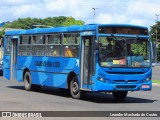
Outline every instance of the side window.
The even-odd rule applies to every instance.
[[[35,56],[44,56],[45,54],[45,35],[35,35],[33,36],[32,37],[32,55]]]
[[[76,33],[65,33],[63,39],[63,56],[66,57],[78,57],[79,53],[79,49],[80,39],[80,34]]]
[[[6,37],[6,46],[5,55],[9,55],[10,53],[10,37]]]
[[[31,36],[27,35],[29,36],[25,35],[24,36],[20,36],[19,47],[18,51],[18,55],[23,55],[24,56],[31,55],[31,45],[30,47],[31,40]]]
[[[32,36],[32,42],[33,46],[35,44],[42,44],[40,45],[45,44],[45,35],[34,35],[36,36]]]
[[[46,38],[46,56],[57,56],[57,57],[61,55],[60,52],[61,54],[61,35],[59,34],[49,34],[51,35],[47,35]]]

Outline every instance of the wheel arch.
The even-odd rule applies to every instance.
[[[27,68],[26,67],[23,71],[23,79],[24,77],[25,73],[28,71],[30,74],[30,70]],[[23,81],[24,81],[25,80],[23,80]]]
[[[66,86],[69,90],[70,86],[70,83],[73,77],[78,75],[76,73],[72,71],[72,72],[69,73],[67,79],[67,86]],[[77,76],[77,78],[78,78],[78,77]],[[77,80],[77,82],[78,82],[78,81]]]

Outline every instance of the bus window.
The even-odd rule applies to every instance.
[[[44,56],[45,54],[44,50],[45,48],[44,44],[43,46],[41,45],[35,45],[33,46],[32,47],[32,55],[35,56]]]
[[[45,54],[45,35],[35,35],[37,36],[32,36],[32,55],[35,56],[44,56]]]
[[[18,44],[22,45],[23,43],[23,45],[26,44],[26,45],[30,44],[31,40],[31,36],[20,36],[20,43]]]
[[[46,56],[60,56],[61,40],[60,34],[55,34],[53,35],[47,35],[46,42],[47,40],[46,45]]]
[[[45,44],[45,35],[35,35],[37,36],[32,36],[32,44]]]
[[[80,39],[79,34],[73,34],[75,33],[70,34],[66,34],[68,33],[64,34],[63,45],[63,56],[66,57],[78,57],[79,53],[79,47]]]
[[[56,34],[52,35],[47,35],[47,44],[57,44],[55,45],[60,44],[61,44],[60,34]]]
[[[10,38],[8,37],[6,37],[6,46],[5,55],[9,55],[10,53]]]
[[[19,47],[18,51],[18,55],[30,55],[31,53],[30,42],[31,44],[31,36],[20,36]]]
[[[18,56],[19,55],[30,55],[31,50],[30,47],[31,46],[25,46],[27,45],[23,46],[19,46]]]

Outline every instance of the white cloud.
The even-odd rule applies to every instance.
[[[130,24],[143,25],[147,24],[149,22],[147,20],[137,19],[132,19],[130,22]]]
[[[148,26],[148,27],[154,24],[155,22],[156,17],[155,14],[159,12],[160,14],[160,10],[159,7],[160,1],[158,1],[158,0],[154,2],[155,1],[143,0],[140,1],[136,0],[128,0],[127,3],[123,4],[119,4],[119,6],[113,6],[116,8],[111,8],[110,11],[108,11],[102,14],[102,13],[97,16],[97,21],[101,23],[105,23],[106,20],[106,23],[117,23],[128,24],[132,24]],[[160,21],[160,18],[159,19]]]
[[[32,4],[36,4],[43,1],[44,0],[1,0],[0,3],[1,3],[0,6],[17,6],[26,4],[31,5]]]
[[[128,3],[128,12],[127,10],[128,15],[133,16],[131,17],[136,17],[146,19],[148,19],[152,16],[154,18],[156,13],[159,12],[160,12],[159,5],[160,5],[160,1],[159,4],[152,2],[154,1],[146,2],[142,1],[136,2],[136,0],[135,1],[131,1],[129,5]]]
[[[112,16],[113,15],[102,13],[100,13],[100,14],[96,16],[95,23],[100,23],[104,24],[108,23],[112,23],[112,19],[113,21]]]
[[[129,19],[123,14],[119,14],[115,13],[116,14],[110,14],[100,13],[96,18],[96,23],[109,24],[115,24],[113,23],[120,24],[128,24]]]
[[[155,22],[156,17],[155,14],[160,14],[160,8],[159,10],[160,1],[158,0],[151,0],[153,1],[147,0],[111,0],[113,1],[107,0],[93,0],[61,0],[13,0],[15,1],[7,0],[1,0],[0,7],[0,21],[12,21],[19,18],[32,17],[43,18],[47,17],[60,16],[71,16],[77,19],[84,20],[87,24],[89,23],[93,23],[93,7],[98,8],[95,12],[96,12],[95,24],[96,23],[105,23],[103,24],[112,23],[133,24],[135,24],[149,26],[153,25]],[[159,19],[160,21],[160,17],[159,15]]]

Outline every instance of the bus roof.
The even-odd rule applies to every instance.
[[[147,27],[135,25],[125,24],[86,24],[88,25],[81,26],[77,25],[69,26],[60,27],[46,28],[37,28],[24,30],[8,31],[5,32],[5,35],[23,35],[36,34],[40,34],[53,33],[68,32],[73,32],[77,31],[75,32],[86,31],[91,31],[96,30],[98,26],[112,26],[117,27],[115,26],[120,27],[118,26],[125,27],[134,27],[148,29]]]

